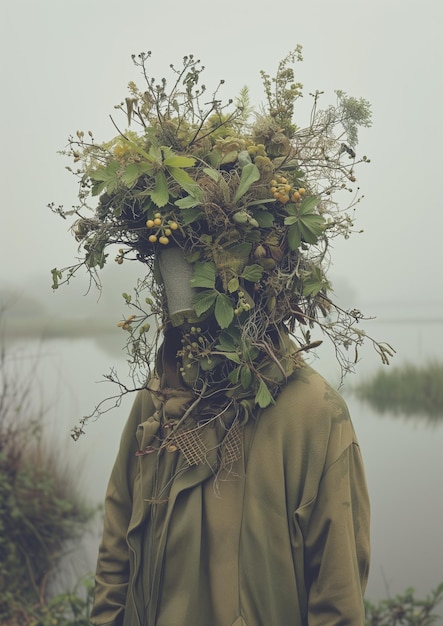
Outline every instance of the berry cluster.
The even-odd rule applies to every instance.
[[[192,326],[187,334],[182,337],[181,341],[182,345],[182,349],[177,351],[177,357],[180,357],[182,361],[182,365],[179,369],[182,376],[186,379],[187,376],[192,375],[188,370],[192,370],[196,365],[196,360],[201,352],[205,348],[206,342],[204,336],[203,337],[201,327],[196,327]]]
[[[148,219],[146,223],[146,227],[151,230],[156,231],[148,236],[148,240],[150,243],[154,243],[158,242],[163,245],[168,245],[170,240],[170,236],[172,235],[172,231],[177,230],[178,226],[177,222],[169,219],[166,223],[160,212],[154,215],[154,219]]]
[[[118,327],[122,328],[122,330],[131,331],[132,329],[131,323],[133,322],[136,317],[136,315],[132,314],[134,315],[131,315],[126,319],[118,323],[117,326]]]
[[[239,291],[238,294],[238,299],[237,306],[234,310],[234,315],[238,315],[244,311],[249,311],[251,307],[251,306],[247,301],[245,297],[245,293],[243,291]]]
[[[282,176],[275,176],[277,177],[270,182],[270,189],[273,197],[283,204],[285,204],[290,201],[294,202],[298,202],[307,191],[303,188],[293,188],[286,178]]]

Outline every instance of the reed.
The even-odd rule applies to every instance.
[[[405,416],[424,416],[433,422],[443,419],[443,363],[432,361],[424,365],[406,364],[386,371],[380,370],[370,379],[363,382],[353,388],[353,393],[361,400],[368,403],[378,412],[383,414],[388,412]]]

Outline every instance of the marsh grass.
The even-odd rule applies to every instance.
[[[442,618],[435,612],[443,600],[443,582],[424,598],[417,598],[414,589],[410,588],[403,593],[383,600],[378,603],[365,602],[366,616],[365,626],[430,626],[437,623]]]
[[[81,468],[67,461],[66,454],[48,432],[44,410],[40,405],[34,377],[25,374],[24,360],[15,353],[8,353],[0,344],[0,624],[10,626],[61,626],[67,624],[84,624],[66,617],[85,613],[88,598],[83,599],[68,593],[55,597],[51,590],[52,582],[60,578],[62,559],[77,545],[95,514],[95,510],[80,493],[78,482]]]
[[[368,403],[379,413],[392,413],[407,416],[414,416],[418,415],[426,417],[432,422],[443,420],[443,364],[433,361],[424,365],[406,364],[386,371],[381,369],[370,379],[353,388],[353,393],[361,400]]]

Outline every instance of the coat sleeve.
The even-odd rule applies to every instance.
[[[138,448],[136,436],[137,427],[140,422],[146,398],[147,392],[140,392],[135,401],[121,438],[119,450],[109,480],[105,498],[103,533],[99,548],[96,572],[94,598],[90,619],[92,624],[98,626],[121,626],[124,615],[129,577],[129,554],[126,538],[132,512],[132,492],[136,470],[136,452]]]
[[[325,472],[320,482],[318,492],[311,512],[305,544],[305,576],[308,598],[308,626],[365,626],[363,595],[367,581],[369,565],[369,503],[363,466],[359,446],[355,441],[345,449],[338,458]]]

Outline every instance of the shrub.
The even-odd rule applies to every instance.
[[[30,383],[25,383],[16,371],[14,359],[1,348],[0,353],[0,624],[10,626],[82,624],[88,622],[75,620],[87,606],[87,596],[83,599],[75,593],[61,595],[51,599],[47,587],[56,573],[62,558],[81,536],[95,512],[79,494],[72,478],[74,474],[44,434],[41,410],[36,410]],[[75,621],[63,621],[66,615],[71,615]]]
[[[358,398],[368,403],[381,413],[387,412],[400,413],[407,416],[420,414],[425,415],[433,420],[443,417],[443,364],[431,362],[426,365],[420,366],[409,364],[386,371],[378,371],[372,378],[356,387],[354,391]]]
[[[382,601],[376,605],[366,601],[366,626],[429,626],[436,623],[440,617],[434,613],[436,607],[443,599],[443,583],[442,583],[424,599],[417,599],[415,598],[413,589],[408,589],[402,594]]]

